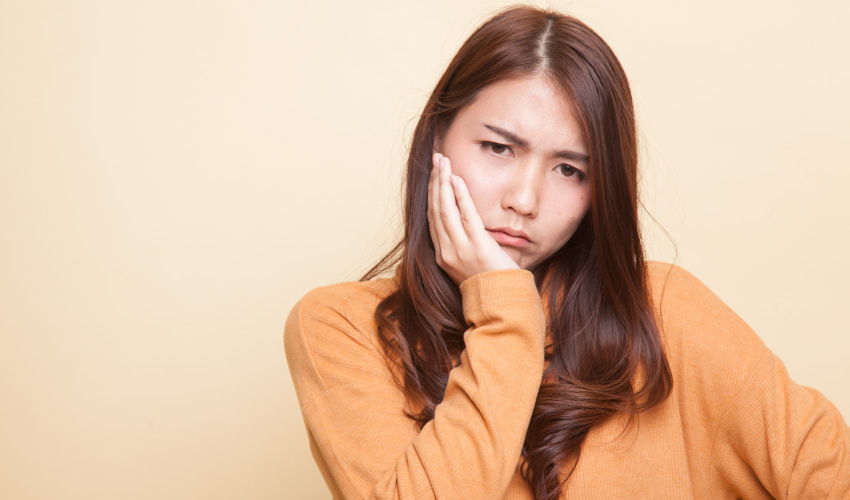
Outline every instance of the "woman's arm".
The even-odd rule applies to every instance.
[[[377,337],[374,313],[378,300],[362,300],[356,287],[328,289],[310,294],[296,306],[287,323],[285,338],[287,356],[315,456],[334,495],[341,498],[470,499],[500,499],[514,475],[542,376],[545,322],[541,301],[532,273],[521,269],[487,233],[463,180],[452,175],[448,158],[435,154],[429,185],[428,221],[437,263],[460,288],[464,317],[469,328],[464,335],[465,347],[458,366],[450,372],[443,400],[437,405],[434,418],[419,431],[412,420],[404,415],[405,397],[389,370]],[[361,293],[368,284],[359,284]]]
[[[767,349],[764,354],[729,400],[717,429],[717,438],[711,458],[715,480],[749,497],[746,493],[756,491],[763,487],[776,499],[850,499],[850,430],[835,407],[819,391],[796,384],[790,377],[781,361]]]
[[[794,383],[782,363],[764,344],[750,327],[697,278],[681,268],[655,264],[651,268],[654,294],[661,307],[665,346],[675,376],[674,389],[679,397],[681,415],[689,448],[689,457],[694,488],[710,498],[850,498],[850,431],[836,408],[817,391]]]
[[[377,341],[373,312],[378,299],[363,293],[368,284],[337,285],[311,292],[294,308],[286,324],[285,343],[287,357],[315,457],[335,498],[354,499],[501,499],[517,467],[524,438],[542,376],[545,323],[540,298],[531,272],[517,269],[481,272],[461,284],[464,314],[469,327],[464,336],[466,346],[459,365],[450,372],[444,399],[437,407],[435,416],[420,432],[412,420],[403,414],[406,398],[394,380]]]

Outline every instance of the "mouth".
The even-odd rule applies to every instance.
[[[526,233],[509,228],[497,228],[493,229],[486,229],[489,234],[501,245],[516,247],[524,247],[529,246],[532,242]]]

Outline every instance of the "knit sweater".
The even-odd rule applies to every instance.
[[[532,494],[519,472],[521,448],[544,371],[545,313],[531,273],[524,270],[500,270],[477,274],[460,284],[467,329],[460,363],[450,372],[445,394],[433,417],[421,430],[403,413],[407,402],[388,364],[378,336],[374,312],[379,302],[398,287],[395,279],[340,284],[312,290],[293,308],[283,333],[287,360],[307,429],[312,453],[334,499],[513,499],[531,500]],[[850,430],[835,407],[817,391],[793,383],[781,362],[743,321],[697,279],[679,267],[650,262],[649,279],[659,328],[674,380],[673,392],[661,405],[641,414],[628,426],[626,416],[615,416],[592,428],[582,446],[580,459],[562,491],[562,498],[781,499],[850,499]]]

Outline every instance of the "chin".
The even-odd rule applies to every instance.
[[[522,255],[521,251],[513,247],[502,246],[503,251],[521,268],[531,271],[537,264],[536,262],[531,262],[528,256]]]
[[[527,270],[531,272],[533,272],[539,263],[536,262],[532,262],[534,263],[518,264],[521,268]]]

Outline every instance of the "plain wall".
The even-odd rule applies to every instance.
[[[2,0],[0,8],[0,499],[329,499],[310,453],[284,356],[281,331],[291,306],[312,287],[357,278],[397,237],[400,174],[407,142],[426,96],[463,39],[503,2],[473,0],[308,2],[154,0],[149,2]],[[850,5],[847,1],[623,1],[550,3],[584,20],[608,41],[628,72],[636,101],[642,145],[644,203],[659,224],[646,217],[647,247],[652,258],[676,261],[701,279],[748,322],[785,362],[796,381],[819,389],[850,418],[850,330],[848,326],[850,231],[850,92]]]

